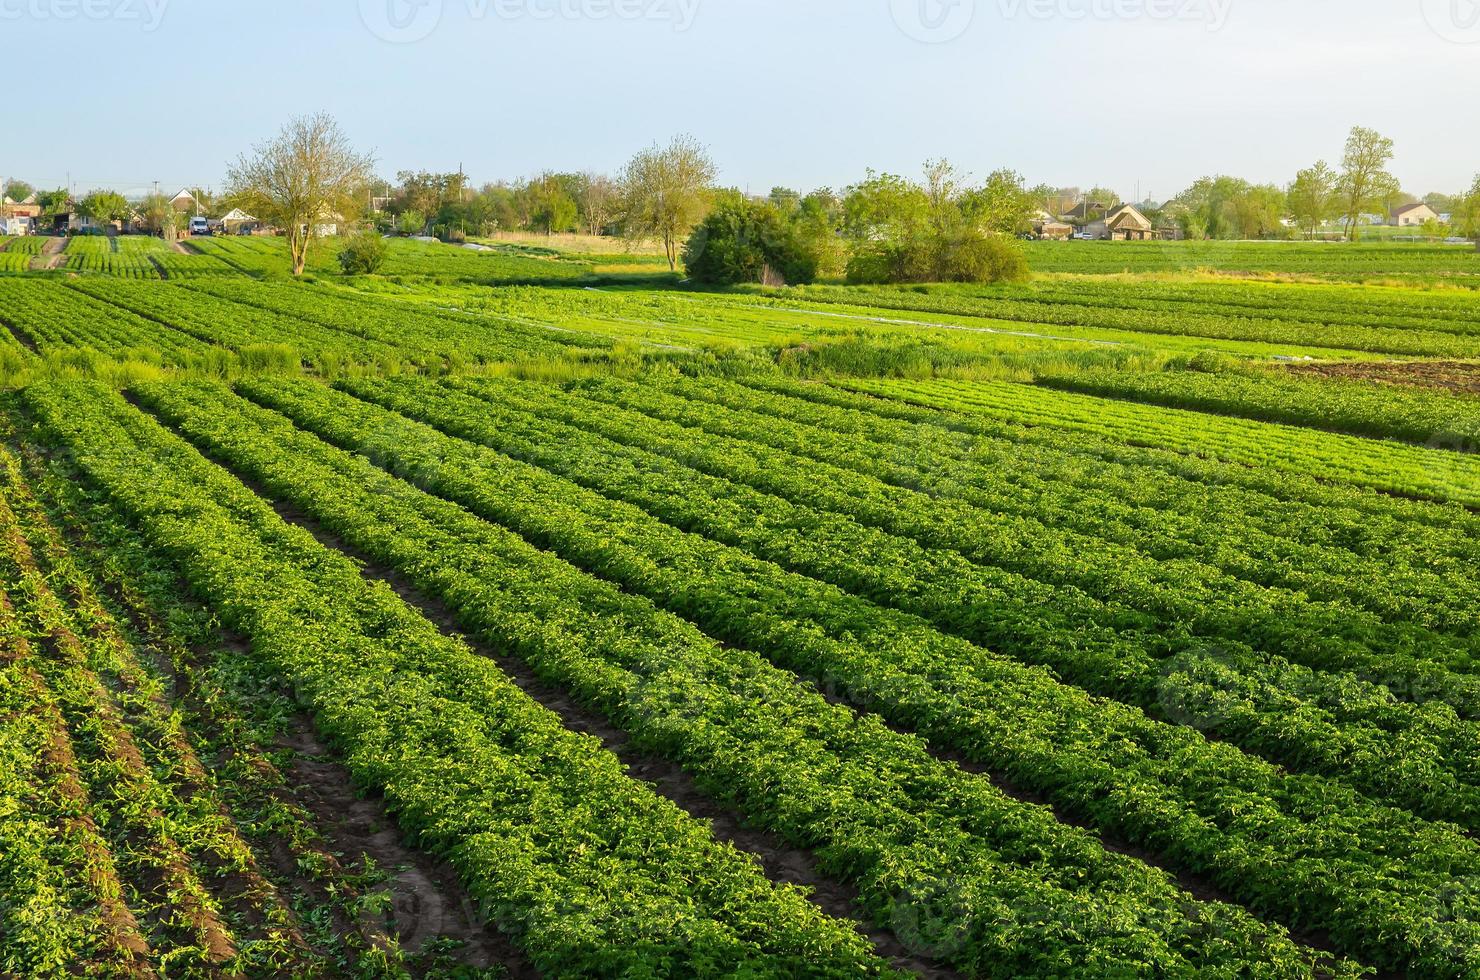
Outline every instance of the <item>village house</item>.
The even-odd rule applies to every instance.
[[[36,222],[42,210],[33,192],[22,201],[16,201],[8,196],[0,197],[0,234],[15,235],[22,235],[34,233],[36,229]]]
[[[1066,240],[1072,236],[1074,229],[1072,225],[1055,219],[1046,211],[1039,210],[1033,217],[1031,225],[1032,232],[1035,237],[1042,240]]]
[[[1401,227],[1413,227],[1420,226],[1429,221],[1435,221],[1439,219],[1439,215],[1427,204],[1421,202],[1400,207],[1392,211],[1390,223],[1394,226]]]
[[[1113,240],[1121,240],[1125,241],[1154,239],[1159,237],[1152,222],[1133,205],[1125,205],[1107,218],[1105,224],[1108,237]]]

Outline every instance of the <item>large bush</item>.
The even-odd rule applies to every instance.
[[[725,285],[742,283],[781,282],[791,284],[812,282],[817,277],[819,258],[793,224],[770,203],[751,200],[736,192],[722,195],[706,218],[695,229],[684,248],[684,265],[690,278],[700,283]]]
[[[871,284],[949,282],[988,283],[1022,280],[1028,273],[1027,261],[1022,249],[1014,239],[973,230],[963,230],[945,237],[921,236],[899,241],[870,242],[857,247],[847,266],[847,280],[854,284]]]
[[[347,275],[373,274],[379,270],[386,256],[387,248],[385,241],[380,234],[372,230],[358,232],[348,238],[343,249],[338,256],[342,270]]]

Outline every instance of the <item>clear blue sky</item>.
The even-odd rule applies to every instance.
[[[465,168],[477,182],[549,169],[615,169],[637,148],[686,130],[710,147],[726,182],[744,187],[846,185],[870,168],[915,174],[926,157],[945,155],[976,176],[1006,165],[1033,182],[1108,186],[1164,199],[1205,173],[1223,172],[1282,184],[1320,156],[1335,162],[1351,124],[1371,125],[1397,140],[1396,172],[1409,191],[1458,190],[1480,172],[1480,7],[1467,0],[333,0],[0,0],[0,32],[12,85],[0,147],[0,174],[56,186],[69,174],[76,189],[220,184],[228,160],[296,113],[327,110],[380,161],[380,170]]]

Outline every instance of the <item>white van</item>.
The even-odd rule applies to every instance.
[[[208,218],[202,217],[191,217],[189,225],[189,234],[193,236],[200,235],[210,235],[210,230]]]

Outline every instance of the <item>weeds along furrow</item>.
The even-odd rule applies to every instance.
[[[17,976],[54,976],[79,967],[119,976],[150,977],[149,946],[126,899],[113,856],[90,813],[91,801],[81,778],[66,725],[52,693],[33,666],[37,656],[18,619],[9,595],[0,587],[0,969]]]
[[[48,655],[36,659],[35,667],[57,696],[100,827],[112,847],[136,911],[143,917],[153,945],[179,947],[204,970],[237,958],[237,941],[223,919],[219,902],[202,880],[199,867],[181,843],[199,839],[220,865],[240,861],[243,848],[215,814],[194,812],[163,784],[113,693],[97,672],[112,652],[94,638],[80,635],[67,609],[53,593],[9,505],[0,502],[0,538],[7,547],[0,568],[7,580],[17,582],[17,611],[22,627],[45,639]]]
[[[1456,830],[1373,805],[1337,782],[1293,776],[1186,729],[1153,722],[1134,709],[1093,699],[1049,677],[929,629],[923,623],[734,551],[667,528],[636,508],[611,501],[522,463],[311,386],[252,382],[243,389],[335,441],[524,535],[528,539],[697,621],[724,639],[762,651],[779,666],[796,671],[846,698],[1008,777],[1013,784],[1045,795],[1072,817],[1166,857],[1174,865],[1205,877],[1254,907],[1302,926],[1330,930],[1347,949],[1380,962],[1405,962],[1443,976],[1460,967],[1426,959],[1441,946],[1454,956],[1474,926],[1462,923],[1451,937],[1424,936],[1423,910],[1450,899],[1457,866],[1480,859],[1476,845]],[[458,523],[475,556],[489,553],[488,530],[452,509],[423,502],[421,506]],[[466,398],[459,425],[504,432],[509,420],[488,418],[487,406]],[[437,401],[428,387],[402,388],[400,398],[420,411]],[[1357,886],[1332,868],[1366,868],[1377,877]],[[386,481],[359,463],[353,485],[377,486]],[[450,562],[459,543],[442,539],[434,562]],[[1413,851],[1414,834],[1430,840]]]
[[[1225,616],[1232,607],[1247,617],[1224,627],[1269,644],[1268,624],[1272,619],[1286,636],[1300,619],[1288,606],[1307,597],[1332,607],[1348,629],[1369,636],[1383,629],[1410,632],[1416,629],[1447,635],[1444,641],[1466,652],[1480,627],[1476,588],[1459,563],[1435,570],[1431,556],[1422,560],[1428,575],[1405,576],[1395,589],[1391,558],[1372,569],[1373,581],[1365,586],[1350,557],[1334,562],[1326,576],[1303,573],[1288,587],[1239,570],[1262,565],[1243,556],[1233,572],[1193,554],[1170,552],[1155,537],[1122,543],[1107,533],[1082,495],[1069,492],[1062,484],[1038,484],[1035,494],[1025,494],[1021,486],[1003,487],[1000,472],[1027,469],[1016,453],[993,458],[981,446],[918,445],[912,432],[901,433],[904,442],[859,447],[858,440],[726,404],[724,382],[674,381],[671,393],[654,384],[601,379],[571,387],[572,392],[696,431],[732,438],[718,443],[721,449],[734,447],[739,439],[808,460],[828,470],[840,468],[887,485],[901,500],[918,502],[926,493],[955,518],[963,506],[991,513],[1020,540],[1031,540],[1037,563],[1006,566],[1033,577],[1108,593],[1135,605],[1138,591],[1125,585],[1126,576],[1138,578],[1142,607],[1155,615],[1196,624],[1199,613]],[[1202,540],[1215,542],[1224,553],[1237,548],[1238,524],[1202,530]],[[1430,594],[1448,600],[1441,604],[1414,599],[1403,592],[1414,584],[1427,585]],[[742,407],[763,397],[742,387],[730,399]],[[1058,570],[1068,564],[1076,577],[1066,581]],[[1287,556],[1276,568],[1295,571]],[[1264,627],[1251,625],[1263,609]],[[1379,635],[1377,642],[1388,646],[1393,640]]]
[[[1289,596],[1282,603],[1251,589],[1247,607],[1231,603],[1204,586],[1206,607],[1194,607],[1157,562],[1132,563],[1128,554],[1102,557],[1109,549],[1097,542],[1067,540],[1063,532],[883,484],[870,478],[726,436],[715,436],[543,386],[456,378],[451,386],[573,426],[735,484],[782,498],[809,532],[844,522],[836,550],[803,549],[788,559],[820,575],[950,623],[951,629],[1034,660],[1046,656],[1056,669],[1073,672],[1075,683],[1098,684],[1102,693],[1127,696],[1126,683],[1151,684],[1165,658],[1192,655],[1199,663],[1243,665],[1269,658],[1322,672],[1349,673],[1419,704],[1442,700],[1468,719],[1480,715],[1480,679],[1457,674],[1438,660],[1469,661],[1462,641],[1409,626],[1367,623],[1377,617]],[[1138,642],[1126,645],[1128,660],[1091,658],[1074,666],[1078,644],[1037,643],[1045,617],[1070,631],[1130,631]],[[857,571],[845,568],[861,534],[891,559],[886,566],[864,554]],[[1326,695],[1337,705],[1357,694],[1338,678]],[[1390,648],[1371,641],[1373,634],[1387,638]],[[1189,576],[1189,593],[1199,584]]]
[[[250,869],[239,876],[245,898],[259,898],[265,907],[252,926],[282,938],[275,951],[268,943],[253,944],[249,974],[307,976],[348,972],[367,977],[450,972],[460,965],[509,967],[514,977],[530,977],[532,969],[494,928],[455,910],[471,909],[471,900],[442,880],[441,869],[409,849],[386,850],[381,828],[393,821],[377,804],[363,835],[347,829],[342,820],[353,813],[355,822],[370,803],[359,799],[349,773],[318,758],[328,751],[304,738],[303,720],[267,670],[242,653],[246,645],[220,634],[210,610],[189,600],[172,564],[154,552],[60,459],[43,459],[33,445],[18,446],[26,477],[51,515],[68,529],[70,554],[108,595],[179,702],[183,728],[207,766],[213,789],[273,880],[259,881]],[[286,913],[267,901],[276,892],[289,907]],[[386,915],[374,914],[388,898],[395,903]],[[432,910],[441,922],[422,920],[422,909]],[[403,942],[421,941],[420,949],[407,949]],[[430,894],[424,882],[438,882]]]
[[[526,659],[550,682],[566,687],[639,741],[681,762],[706,789],[750,820],[818,853],[824,871],[856,882],[870,918],[918,941],[926,923],[954,937],[932,952],[971,975],[1023,975],[1087,964],[1109,974],[1142,963],[1174,975],[1245,970],[1306,973],[1313,956],[1231,906],[1195,902],[1159,871],[1103,850],[1091,834],[1059,824],[1047,809],[1019,803],[977,776],[932,758],[922,742],[836,705],[745,649],[723,647],[684,622],[534,547],[517,535],[408,485],[294,427],[282,416],[235,397],[219,385],[149,386],[138,393],[154,412],[373,559],[407,576],[417,588],[443,599],[465,627]]]
[[[384,587],[367,585],[354,565],[282,521],[265,502],[138,411],[96,385],[34,384],[22,396],[48,436],[70,448],[76,464],[221,613],[225,622],[253,640],[253,652],[295,690],[362,785],[380,788],[403,827],[457,868],[491,919],[516,936],[541,971],[565,975],[693,975],[719,965],[757,975],[790,974],[868,975],[888,972],[851,925],[822,916],[797,890],[768,883],[751,859],[716,843],[705,827],[624,774],[620,762],[591,739],[572,734],[484,659],[442,634]]]
[[[725,407],[746,438],[867,473],[895,486],[920,489],[999,512],[1036,516],[1046,523],[1127,545],[1159,561],[1194,559],[1258,585],[1282,586],[1320,598],[1345,595],[1386,618],[1403,619],[1446,632],[1480,630],[1480,589],[1466,573],[1480,552],[1467,533],[1445,533],[1429,526],[1377,518],[1331,500],[1316,508],[1233,487],[1200,483],[1148,465],[1129,466],[1075,455],[1064,450],[955,431],[936,424],[902,420],[805,398],[809,385],[681,379],[667,386],[676,395]]]
[[[985,382],[907,382],[858,380],[845,383],[848,388],[925,405],[987,415],[1004,420],[1071,430],[1135,445],[1145,445],[1252,467],[1283,469],[1406,497],[1480,507],[1480,456],[1303,430],[1279,424],[1218,417],[1020,385]]]
[[[18,519],[18,527],[5,526],[7,534],[19,530],[25,537],[16,547],[27,550],[58,604],[52,609],[75,656],[81,655],[111,700],[98,714],[113,721],[122,755],[135,755],[148,770],[154,786],[132,787],[134,805],[153,804],[179,842],[180,860],[188,859],[200,880],[203,892],[181,892],[184,904],[217,905],[222,922],[207,925],[203,949],[221,951],[230,946],[233,931],[240,951],[233,958],[238,969],[268,968],[291,963],[303,946],[293,914],[264,875],[250,846],[244,841],[186,733],[183,720],[170,703],[166,681],[142,663],[140,653],[105,606],[87,575],[81,570],[19,470],[19,461],[0,449],[0,489],[8,499],[10,511],[0,516]],[[169,961],[178,965],[186,960],[176,952]]]

